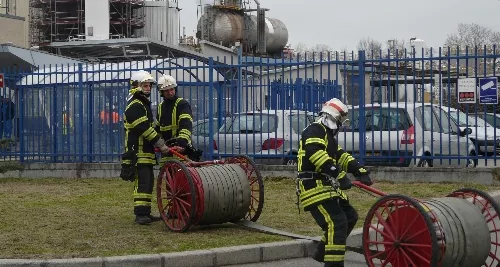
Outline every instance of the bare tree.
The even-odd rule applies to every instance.
[[[313,46],[311,50],[312,54],[309,56],[314,57],[315,60],[321,60],[319,59],[326,60],[333,60],[335,57],[333,53],[333,49],[328,45],[324,44],[317,44]]]
[[[481,76],[491,74],[495,71],[500,71],[499,59],[485,58],[480,56],[487,54],[497,54],[500,48],[493,47],[500,44],[500,32],[496,32],[489,28],[475,23],[466,24],[464,23],[460,23],[457,28],[457,32],[452,34],[448,35],[444,45],[447,46],[444,54],[448,56],[448,48],[452,55],[465,54],[473,55],[477,53],[477,60],[469,60],[467,65],[465,61],[452,60],[450,67],[458,70],[464,74],[467,70],[470,75],[477,75]]]
[[[467,46],[472,48],[478,46],[491,45],[492,37],[497,38],[497,34],[494,34],[492,30],[484,26],[474,23],[467,24],[463,23],[458,24],[457,32],[452,34],[448,35],[445,41],[445,46],[455,47],[459,46],[463,48]]]
[[[400,39],[393,39],[386,41],[386,48],[384,52],[384,57],[389,58],[403,58],[406,56],[405,41],[404,39],[398,40]]]
[[[308,49],[306,44],[302,43],[297,43],[299,44],[295,45],[294,51],[297,53],[298,53],[302,54],[306,52],[307,50]]]
[[[366,58],[371,59],[377,59],[381,58],[382,43],[370,37],[366,37],[362,39],[361,39],[358,44],[356,49],[361,50],[365,51],[365,54]]]

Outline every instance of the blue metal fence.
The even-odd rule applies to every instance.
[[[0,93],[3,99],[0,105],[3,118],[0,124],[3,135],[0,144],[0,159],[28,162],[116,162],[120,160],[124,142],[123,115],[129,88],[128,79],[133,71],[144,69],[150,71],[157,77],[163,73],[173,75],[179,82],[178,95],[188,100],[191,104],[194,118],[193,139],[194,145],[203,150],[205,159],[246,153],[260,162],[278,164],[295,164],[300,132],[315,119],[322,103],[333,97],[340,98],[351,107],[350,125],[342,128],[338,138],[341,146],[367,165],[411,166],[496,165],[496,151],[500,146],[500,122],[497,116],[497,104],[480,104],[478,98],[482,93],[483,77],[496,77],[499,54],[495,47],[476,48],[452,48],[424,51],[418,56],[410,51],[380,51],[367,53],[374,56],[367,58],[364,51],[347,54],[314,55],[310,58],[282,59],[278,60],[262,59],[249,61],[224,58],[179,58],[117,63],[41,66],[34,70],[3,70],[6,82]],[[154,113],[161,98],[154,89],[151,97]],[[15,114],[10,117],[12,106]]]

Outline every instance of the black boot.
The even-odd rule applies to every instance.
[[[324,262],[325,248],[325,242],[321,241],[320,241],[317,247],[315,252],[312,257],[315,260],[319,262]]]
[[[344,263],[342,262],[343,263],[335,262],[329,262],[325,263],[324,267],[344,267]]]
[[[152,221],[150,217],[148,216],[150,215],[136,215],[135,222],[138,224],[144,225],[148,225],[151,224],[151,220]]]
[[[162,217],[160,216],[149,215],[149,217],[151,221],[152,222],[161,221],[162,219]]]

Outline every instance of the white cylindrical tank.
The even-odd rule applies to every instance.
[[[171,1],[145,1],[144,4],[145,26],[143,30],[143,37],[148,37],[152,39],[174,45],[178,45],[180,37],[179,26],[179,12],[176,8],[177,4]]]
[[[265,17],[265,24],[266,46],[267,51],[272,53],[274,52],[281,51],[285,47],[288,42],[288,31],[286,25],[281,21],[277,19],[273,18]],[[251,24],[249,28],[251,31],[250,38],[252,45],[257,45],[257,16],[251,14]]]
[[[257,45],[257,18],[254,14],[246,17],[237,12],[222,10],[216,10],[212,16],[213,20],[209,23],[209,18],[207,13],[203,14],[198,23],[197,29],[201,34],[202,28],[202,24],[204,29],[210,31],[208,38],[208,41],[227,47],[234,45],[236,41],[248,38],[250,45],[255,46]],[[283,22],[277,19],[267,17],[265,20],[265,31],[267,40],[266,45],[267,52],[272,53],[281,51],[288,41],[288,32],[287,28]],[[245,20],[249,22],[245,30]],[[207,35],[206,31],[203,35]]]
[[[428,47],[424,40],[420,39],[414,39],[416,40],[407,41],[405,45],[405,49],[406,48],[409,55],[412,55],[413,51],[416,51],[415,52],[415,56],[416,58],[420,58],[425,57],[425,53],[428,49]],[[412,47],[414,47],[414,50],[413,49]],[[422,52],[423,50],[423,54]]]

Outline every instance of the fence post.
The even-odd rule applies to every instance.
[[[79,121],[78,125],[79,131],[76,131],[75,130],[75,134],[79,132],[80,138],[77,138],[80,140],[78,144],[79,144],[79,156],[81,164],[83,161],[83,147],[84,149],[83,140],[84,140],[83,135],[84,137],[83,122],[84,117],[83,114],[83,102],[84,104],[83,97],[83,65],[82,63],[78,63],[78,79],[79,105],[79,110],[78,115]],[[75,125],[76,127],[76,122]]]
[[[19,142],[20,148],[19,146],[20,152],[20,162],[22,163],[24,162],[25,152],[24,130],[24,115],[25,117],[24,108],[24,86],[22,83],[19,88],[18,98],[19,102],[19,117],[18,134]]]
[[[88,92],[87,93],[88,104],[87,121],[87,155],[88,155],[87,159],[90,164],[91,161],[92,163],[94,158],[93,153],[93,149],[94,143],[93,145],[94,133],[94,100],[93,87],[90,83],[87,87]]]
[[[213,79],[214,71],[214,64],[213,57],[209,57],[208,67],[209,69],[208,74],[209,72],[209,90],[208,94],[209,104],[209,143],[209,158],[213,158],[214,149],[213,145],[214,139],[214,130],[213,123],[210,122],[210,120],[214,118],[214,100],[213,102],[214,96],[214,83]]]
[[[237,112],[242,112],[243,110],[243,94],[242,71],[243,67],[242,52],[242,45],[238,46],[238,81],[237,100]]]
[[[366,155],[366,133],[365,124],[366,126],[365,119],[365,64],[366,60],[365,55],[365,51],[360,50],[358,57],[358,63],[359,73],[358,71],[359,79],[359,125],[359,159],[360,164],[364,164]]]
[[[52,89],[52,96],[53,102],[52,109],[51,111],[53,120],[52,125],[54,125],[52,135],[53,133],[53,147],[52,160],[54,163],[57,162],[58,156],[58,150],[59,146],[58,144],[59,140],[58,136],[59,124],[57,113],[58,113],[57,102],[58,104],[57,97],[57,86],[53,84]]]

